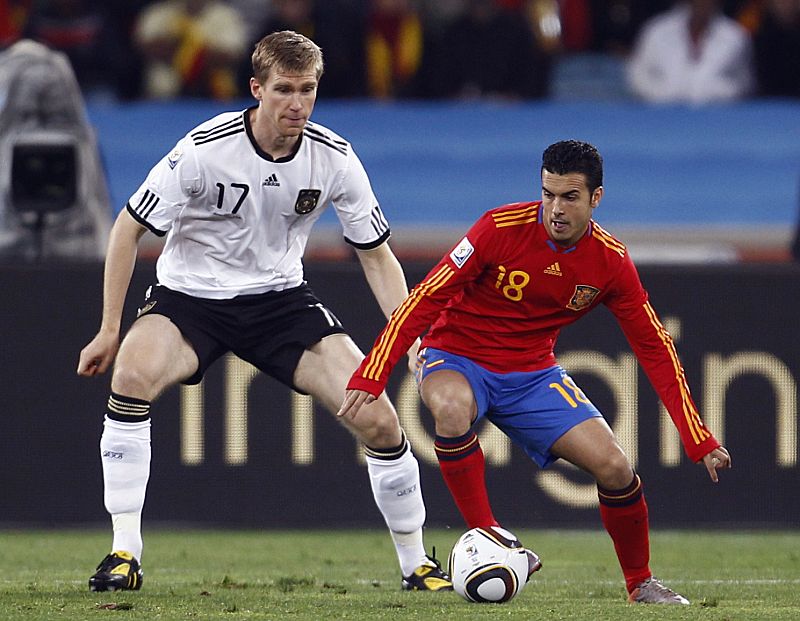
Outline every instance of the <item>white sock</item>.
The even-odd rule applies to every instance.
[[[121,422],[105,417],[104,428],[100,443],[100,450],[103,469],[105,508],[111,514],[114,533],[112,550],[125,550],[141,561],[142,548],[141,525],[141,516],[150,469],[151,448],[150,443],[150,420],[131,423]]]
[[[112,515],[113,534],[112,551],[126,551],[131,553],[137,560],[141,562],[143,543],[141,532],[141,511],[128,513],[118,513]]]
[[[368,449],[366,458],[372,491],[377,505],[383,516],[392,536],[403,576],[408,576],[427,560],[423,542],[422,529],[426,515],[420,484],[419,466],[407,442],[401,455],[390,459],[373,457],[380,452]]]

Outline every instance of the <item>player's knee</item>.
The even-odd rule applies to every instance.
[[[112,391],[121,395],[149,400],[153,398],[155,378],[150,377],[149,373],[128,362],[118,361],[114,369],[111,386]]]
[[[596,466],[594,474],[598,484],[605,489],[622,489],[629,486],[634,475],[633,469],[626,455],[621,450],[610,452],[606,454],[601,462]]]
[[[471,427],[472,421],[472,414],[471,409],[464,404],[453,401],[443,401],[431,410],[435,420],[435,426],[437,435],[448,437],[458,437],[467,433]]]
[[[460,383],[439,382],[435,384],[431,383],[424,392],[424,402],[434,417],[437,434],[448,437],[457,437],[469,432],[475,412],[475,404],[471,391],[465,390]]]
[[[366,409],[360,412],[353,424],[356,432],[362,442],[368,446],[375,448],[388,448],[397,446],[402,441],[402,435],[398,418],[388,399],[383,398],[373,403]]]

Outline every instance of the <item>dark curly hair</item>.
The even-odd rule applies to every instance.
[[[596,147],[588,143],[576,140],[567,140],[552,144],[543,152],[541,171],[546,170],[552,174],[563,175],[571,173],[581,173],[585,175],[589,192],[592,193],[603,184],[603,160]]]

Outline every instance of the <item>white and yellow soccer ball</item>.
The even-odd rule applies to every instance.
[[[487,528],[474,528],[464,533],[455,544],[449,556],[449,571],[455,591],[467,601],[483,603],[499,603],[509,601],[521,591],[533,573],[542,566],[535,553],[525,548],[514,534],[500,527],[494,526]]]

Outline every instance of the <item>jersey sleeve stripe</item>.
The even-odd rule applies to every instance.
[[[307,131],[304,131],[304,135],[308,138],[335,150],[340,153],[344,155],[347,153],[346,148],[338,145],[324,138],[314,135]]]
[[[530,223],[537,222],[537,218],[538,217],[534,216],[529,218],[518,220],[495,223],[496,228],[499,228],[511,226],[515,226]]]
[[[603,240],[606,244],[619,250],[624,252],[626,247],[618,240],[608,233],[602,229],[598,228],[593,228],[593,234],[599,239]]]
[[[388,351],[391,347],[406,315],[406,309],[413,309],[420,300],[425,288],[429,286],[429,283],[439,277],[445,266],[435,275],[419,284],[403,302],[392,312],[389,323],[381,334],[376,347],[370,352],[369,361],[364,370],[363,376],[368,379],[377,379],[380,374],[378,367],[382,368]]]
[[[320,138],[324,138],[339,145],[346,148],[348,145],[347,141],[337,139],[317,129],[310,123],[306,123],[305,129],[307,132],[312,133],[320,137]]]
[[[360,250],[370,250],[379,246],[389,239],[391,235],[391,231],[387,229],[375,240],[370,242],[362,243],[356,242],[350,239],[346,235],[344,238],[347,243]]]
[[[365,368],[364,378],[376,380],[380,377],[391,349],[403,324],[411,311],[415,308],[425,295],[429,295],[445,284],[454,273],[450,267],[445,265],[438,272],[415,287],[411,294],[392,314],[389,324],[382,335],[378,347],[373,350],[370,363]]]
[[[644,308],[652,324],[656,329],[659,337],[669,353],[682,398],[682,406],[685,419],[689,430],[695,443],[699,445],[712,435],[705,429],[699,414],[693,404],[685,374],[677,355],[672,338],[658,319],[656,314],[650,303],[646,301]]]
[[[212,135],[232,129],[238,126],[244,126],[244,121],[242,115],[231,120],[205,130],[200,130],[193,132],[190,134],[193,139],[205,139]]]
[[[538,209],[532,206],[529,206],[524,208],[505,211],[498,213],[491,213],[493,220],[497,223],[523,218],[532,217],[536,218],[538,215]]]
[[[214,141],[220,139],[237,134],[246,132],[243,124],[237,128],[231,129],[226,132],[218,134],[204,138],[193,138],[195,145],[200,145],[209,143]]]
[[[144,226],[154,234],[159,237],[162,237],[166,235],[167,231],[163,231],[156,228],[135,212],[134,208],[127,202],[126,208],[131,216],[139,223]]]
[[[496,219],[499,218],[524,214],[528,212],[538,212],[538,205],[532,204],[523,204],[524,206],[520,207],[516,207],[512,209],[508,206],[510,208],[502,208],[501,210],[492,212],[492,217]],[[515,204],[519,206],[519,203]]]
[[[383,234],[389,227],[388,223],[384,216],[380,207],[376,205],[371,214],[371,220],[373,228],[378,235]]]
[[[658,319],[654,310],[648,301],[644,307],[652,323],[657,330],[660,338],[667,349],[671,359],[682,397],[682,408],[687,425],[696,444],[699,444],[711,435],[703,427],[699,414],[693,406],[684,371],[680,363],[672,339]]]
[[[443,265],[438,271],[415,287],[403,303],[392,313],[389,323],[381,335],[377,346],[373,348],[363,374],[364,378],[376,381],[380,378],[393,345],[404,323],[408,316],[424,297],[432,294],[442,286],[454,275],[454,271],[447,265]]]
[[[621,256],[625,256],[626,249],[625,245],[615,238],[596,223],[592,221],[592,236],[612,250]]]
[[[149,190],[146,190],[137,206],[133,209],[136,213],[146,220],[160,200],[156,195]]]

